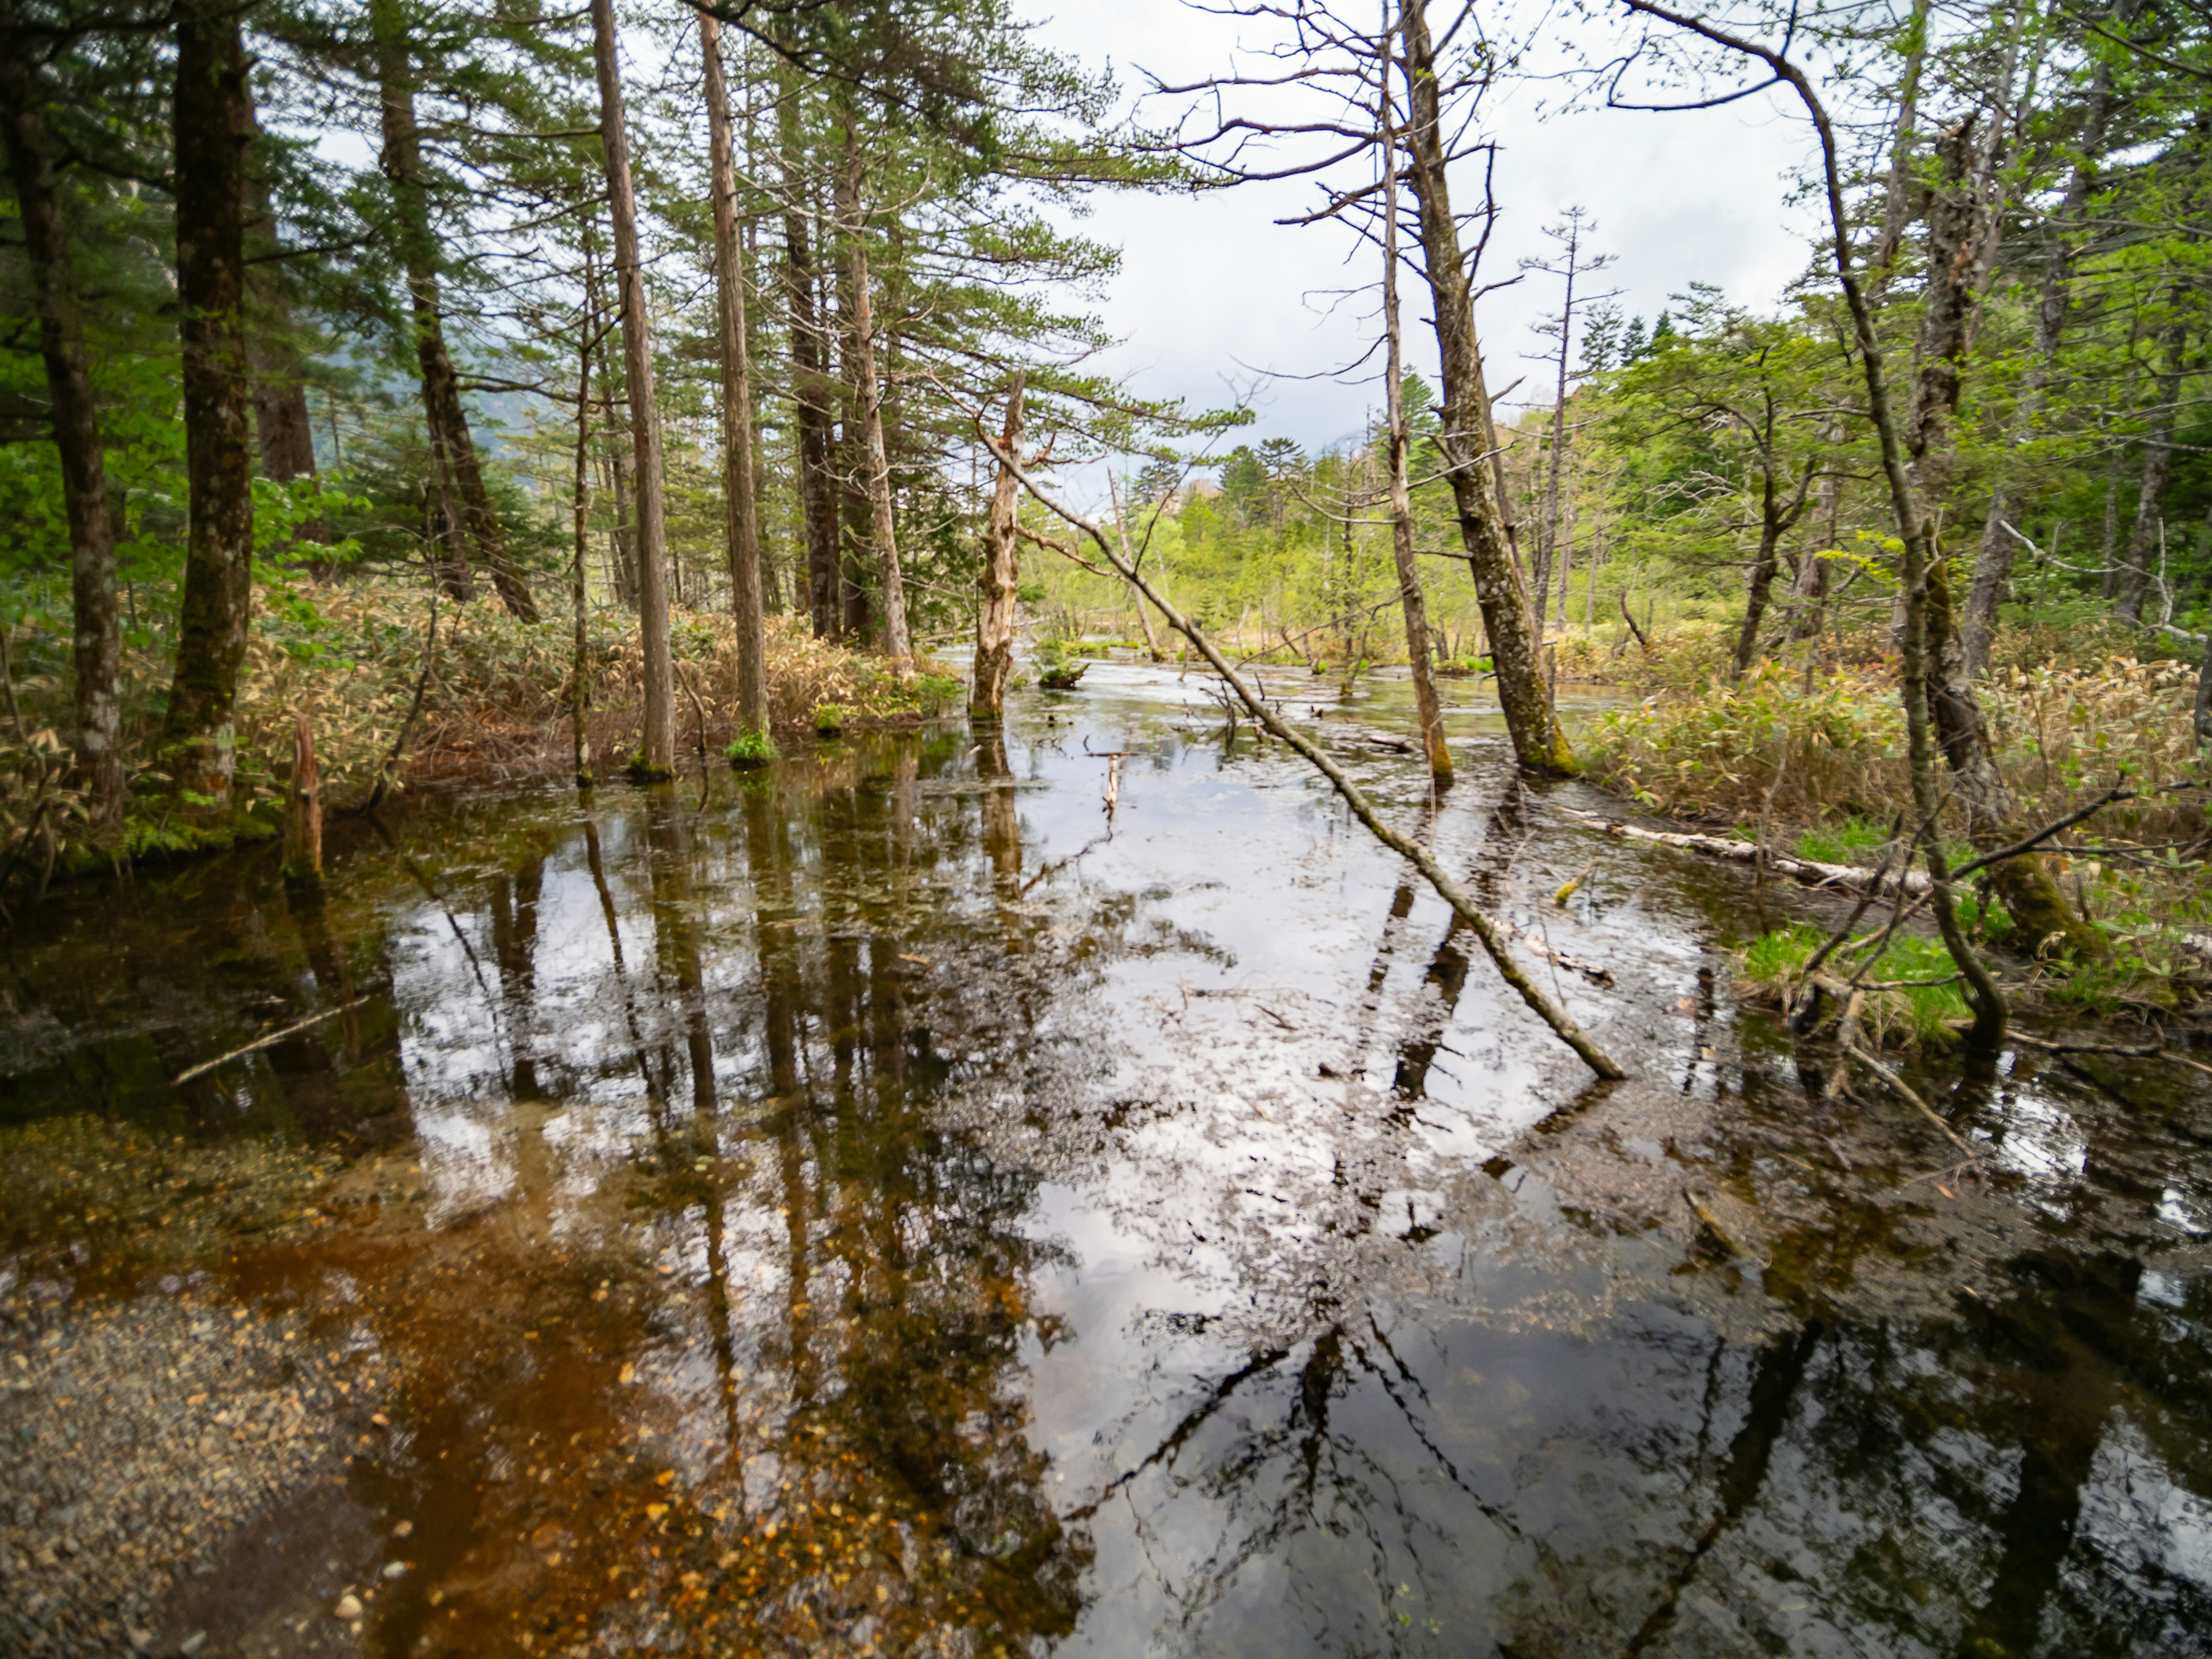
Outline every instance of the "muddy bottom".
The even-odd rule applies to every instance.
[[[378,831],[336,823],[326,901],[289,902],[265,851],[58,898],[15,932],[0,991],[0,1651],[11,1655],[1006,1654],[1202,1655],[2212,1654],[2212,1450],[2205,1386],[2212,1115],[2203,1088],[2132,1062],[1920,1063],[1914,1075],[1986,1172],[1911,1109],[1883,1098],[1815,1114],[1784,1036],[1731,995],[1729,947],[1753,931],[1747,874],[1592,833],[1559,809],[1603,799],[1517,783],[1479,682],[1448,684],[1462,781],[1436,801],[1410,754],[1402,685],[1268,683],[1527,941],[1528,960],[1635,1076],[1599,1087],[1504,988],[1474,941],[1280,749],[1226,738],[1195,679],[1115,663],[1067,695],[1024,694],[1002,735],[955,726],[826,744],[757,774],[692,775],[673,787],[415,800]]]

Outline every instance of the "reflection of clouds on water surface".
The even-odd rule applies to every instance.
[[[2209,1462],[2199,1421],[2202,1274],[2181,1255],[2203,1193],[2182,1140],[2055,1073],[1945,1097],[2007,1173],[2004,1191],[1937,1196],[1945,1144],[1885,1106],[1814,1123],[1772,1028],[1734,1009],[1717,943],[1744,923],[1740,877],[1563,827],[1542,796],[1477,772],[1431,812],[1405,758],[1364,744],[1403,688],[1364,686],[1330,742],[1525,937],[1613,977],[1540,970],[1640,1073],[1620,1089],[1587,1088],[1454,922],[1278,750],[1224,749],[1194,674],[1107,664],[1072,699],[1031,698],[1005,734],[947,730],[853,740],[711,787],[426,807],[400,837],[415,869],[373,851],[338,874],[379,896],[335,920],[389,984],[407,1133],[362,1156],[349,1188],[362,1219],[300,1248],[356,1287],[346,1313],[405,1362],[410,1392],[356,1480],[385,1514],[429,1516],[368,1632],[381,1651],[680,1651],[1234,1653],[2190,1652],[2206,1644]],[[307,1054],[233,1081],[265,1102],[317,1075]],[[1694,1248],[1686,1186],[1736,1234],[1732,1259]],[[1132,749],[1109,837],[1095,750]],[[1549,895],[1595,859],[1571,908]]]

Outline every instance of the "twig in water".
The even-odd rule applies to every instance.
[[[370,1000],[365,996],[317,1012],[277,1030],[267,1034],[219,1056],[188,1068],[173,1079],[173,1085],[179,1086],[234,1060],[272,1046],[297,1033],[357,1007]]]

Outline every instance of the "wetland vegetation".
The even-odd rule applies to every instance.
[[[2212,1655],[2212,1067],[2200,1038],[2212,973],[2212,419],[2207,419],[2208,18],[2187,0],[1585,11],[1236,1],[1240,53],[1200,79],[1116,81],[1052,22],[995,0],[796,0],[662,6],[0,0],[0,1650],[28,1656],[1380,1654]],[[1763,100],[1814,229],[1798,277],[1759,303],[1695,283],[1647,323],[1601,286],[1639,256],[1564,200],[1516,273],[1493,249],[1509,95],[1535,84],[1626,124]],[[1084,214],[1176,195],[1280,204],[1280,234],[1343,251],[1360,334],[1334,441],[1271,433],[1250,389],[1204,409],[1109,372],[1115,248]],[[1483,323],[1514,282],[1553,296],[1521,404]]]

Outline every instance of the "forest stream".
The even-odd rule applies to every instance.
[[[2212,1079],[2157,1065],[2010,1051],[1984,1075],[1937,1056],[1909,1073],[1985,1168],[1891,1097],[1817,1113],[1778,1023],[1734,995],[1732,951],[1772,915],[1827,915],[1808,892],[1596,831],[1561,809],[1615,811],[1593,789],[1519,783],[1483,682],[1445,684],[1462,781],[1431,810],[1419,758],[1375,739],[1412,729],[1407,684],[1267,677],[1268,690],[1519,934],[1522,957],[1634,1075],[1600,1085],[1511,994],[1449,912],[1293,755],[1224,727],[1195,675],[1114,661],[1068,695],[1018,693],[1002,737],[957,723],[845,738],[747,774],[691,758],[676,786],[414,796],[374,824],[334,817],[324,902],[289,902],[267,848],[58,893],[6,950],[0,1079],[0,1650],[11,1655],[1014,1654],[1153,1655],[2174,1655],[2212,1653],[2212,1440],[2203,1316],[2212,1312]]]

